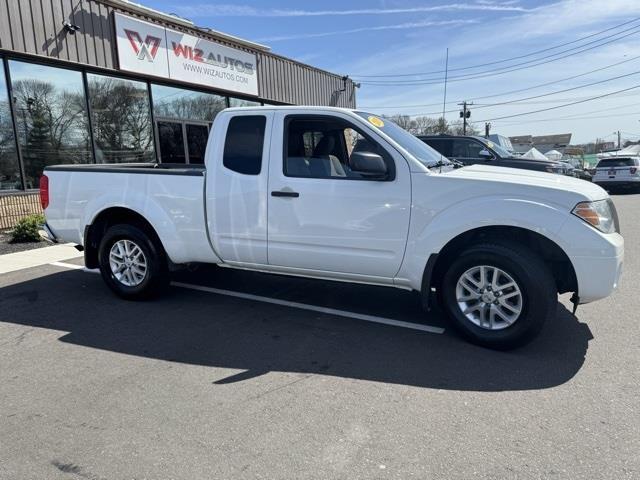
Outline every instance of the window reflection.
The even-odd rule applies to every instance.
[[[254,101],[237,98],[230,97],[229,99],[230,103],[230,107],[248,107],[261,106],[261,103],[257,101]]]
[[[20,177],[20,173],[16,148],[15,139],[7,90],[3,68],[0,68],[0,190],[17,189],[22,189]],[[3,59],[0,56],[0,65]]]
[[[63,163],[90,163],[92,159],[88,122],[82,77],[81,72],[23,62],[9,61],[18,140],[20,144],[24,161],[26,188],[37,188],[40,176],[45,166]]]
[[[146,83],[119,78],[91,74],[87,74],[90,104],[97,163],[153,162],[155,157],[152,133],[152,126],[149,99]]]
[[[153,84],[152,91],[154,114],[155,118],[170,118],[179,119],[198,120],[210,122],[214,119],[217,113],[226,108],[226,98],[222,96],[183,89]]]

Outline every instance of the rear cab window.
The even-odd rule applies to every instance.
[[[260,175],[262,164],[266,119],[265,115],[240,115],[234,117],[230,120],[226,134],[223,157],[223,164],[226,168],[235,172],[247,175]]]

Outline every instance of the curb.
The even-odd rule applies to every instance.
[[[7,273],[20,270],[49,264],[53,262],[75,258],[82,257],[83,253],[78,251],[73,243],[68,243],[18,252],[0,255],[0,274]]]

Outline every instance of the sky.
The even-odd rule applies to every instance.
[[[374,0],[272,1],[244,0],[215,2],[200,0],[136,0],[150,7],[187,18],[199,26],[207,27],[267,45],[276,53],[343,75],[348,75],[361,85],[357,92],[357,107],[374,113],[442,116],[446,53],[449,49],[446,117],[450,122],[459,119],[458,102],[472,101],[471,120],[482,131],[486,120],[491,122],[491,132],[509,136],[573,133],[572,143],[587,143],[598,138],[613,142],[619,129],[623,139],[640,140],[640,0],[432,0]]]

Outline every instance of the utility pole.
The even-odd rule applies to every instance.
[[[465,100],[464,102],[457,104],[462,106],[463,108],[460,112],[460,116],[463,120],[463,135],[466,135],[467,125],[467,121],[469,117],[470,119],[471,113],[471,112],[468,108],[468,106],[473,105],[473,102],[469,103]]]
[[[491,123],[489,122],[485,122],[485,138],[487,138],[488,140],[490,133]]]
[[[618,129],[617,134],[617,148],[620,149],[621,147],[621,133]]]

